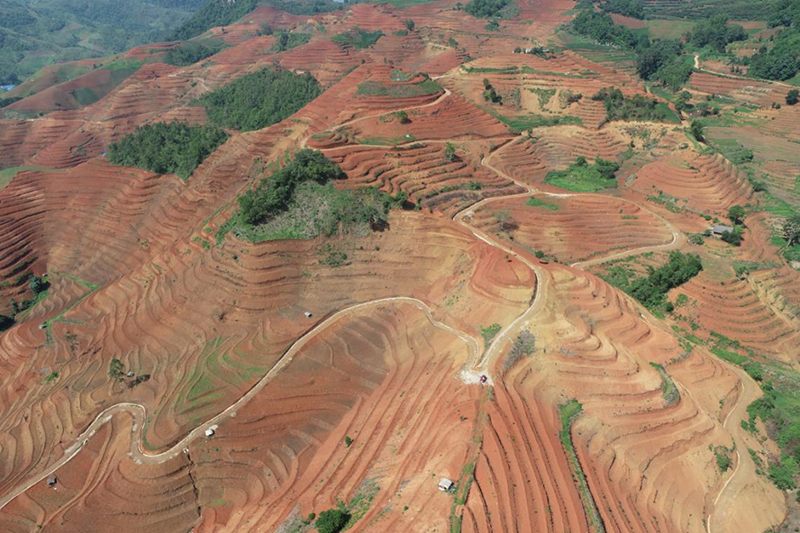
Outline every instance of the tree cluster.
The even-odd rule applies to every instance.
[[[200,8],[172,34],[172,40],[185,40],[202,34],[210,28],[220,26],[227,26],[255,9],[259,5],[259,0],[240,0],[233,2],[226,0],[207,0]]]
[[[343,509],[337,508],[321,512],[314,524],[319,533],[339,533],[344,529],[351,516],[350,513]]]
[[[306,149],[298,152],[290,163],[278,170],[267,180],[262,180],[255,189],[249,190],[239,198],[239,216],[244,223],[251,225],[258,224],[288,209],[297,187],[302,183],[310,181],[322,184],[338,179],[345,179],[345,174],[338,166],[328,159],[320,152]]]
[[[23,283],[28,280],[28,286],[35,297],[27,299],[18,302],[13,299],[11,301],[12,315],[6,315],[0,314],[0,332],[4,331],[12,326],[16,320],[16,316],[32,307],[38,300],[49,289],[50,284],[45,275],[41,277],[29,272],[19,276],[15,279],[15,283]]]
[[[765,45],[754,55],[749,60],[749,69],[747,73],[751,76],[774,80],[787,80],[800,73],[800,30],[794,27],[783,29],[774,40],[773,46],[768,49]]]
[[[503,11],[513,0],[470,0],[464,8],[467,13],[477,18],[483,18],[488,19],[495,18],[499,18],[503,16]]]
[[[604,12],[616,13],[636,19],[645,19],[645,14],[643,5],[640,0],[607,0],[599,5]]]
[[[310,73],[298,74],[279,68],[266,68],[242,77],[225,86],[211,92],[201,97],[197,102],[206,108],[208,118],[214,123],[222,127],[245,131],[260,129],[281,121],[295,113],[322,92],[318,82]]]
[[[351,28],[350,30],[344,33],[334,36],[331,40],[344,44],[348,44],[360,49],[365,49],[375,44],[383,35],[383,31],[379,30],[371,32],[358,28]]]
[[[483,82],[485,91],[484,89],[483,95],[484,99],[489,102],[494,103],[502,104],[502,97],[497,93],[495,89],[491,84],[488,78],[484,78]]]
[[[678,251],[670,252],[668,263],[657,268],[648,267],[648,276],[644,278],[639,278],[632,281],[627,291],[633,297],[650,309],[657,309],[664,306],[668,291],[685,283],[698,274],[703,268],[699,256],[691,254],[684,254]]]
[[[571,28],[575,33],[592,39],[599,43],[629,49],[637,52],[639,56],[637,62],[637,72],[642,79],[659,83],[668,87],[673,90],[679,89],[687,80],[692,70],[691,65],[682,59],[683,45],[676,41],[666,39],[652,42],[646,35],[637,34],[628,28],[620,25],[616,25],[607,13],[584,10],[571,22]]]
[[[218,41],[208,40],[203,42],[188,42],[182,43],[178,46],[169,50],[166,54],[164,60],[166,63],[177,66],[186,66],[196,63],[217,53],[222,49],[222,43]]]
[[[327,237],[367,226],[375,231],[388,227],[388,214],[392,208],[406,206],[408,195],[402,192],[394,197],[373,187],[339,190],[331,182],[346,177],[340,168],[317,151],[302,150],[286,165],[258,184],[239,198],[239,211],[225,226],[217,238],[222,238],[231,228],[240,237],[257,242],[278,239],[305,239],[323,235]],[[334,251],[320,263],[334,266],[341,264],[347,256]]]
[[[214,125],[192,126],[185,122],[174,121],[169,123],[160,122],[139,127],[132,133],[109,146],[108,153],[109,161],[114,164],[141,168],[162,174],[167,173],[174,173],[185,179],[221,144],[230,136]]]
[[[699,22],[695,25],[690,38],[691,43],[695,46],[699,47],[710,46],[719,53],[724,53],[728,44],[733,42],[746,40],[748,36],[743,27],[739,25],[728,25],[728,16],[724,14],[719,14],[707,19]]]
[[[305,44],[309,42],[311,35],[307,33],[293,33],[283,31],[279,33],[277,41],[273,47],[273,51],[278,52],[282,52]]]
[[[607,120],[640,121],[664,121],[668,120],[668,110],[663,106],[659,106],[659,102],[655,99],[646,97],[639,94],[629,97],[624,96],[622,92],[619,88],[603,88],[591,98],[594,100],[603,102],[606,110]]]

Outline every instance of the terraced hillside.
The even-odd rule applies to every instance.
[[[696,68],[680,96],[638,76],[632,51],[578,37],[565,26],[582,8],[564,0],[519,1],[495,15],[449,1],[332,6],[273,2],[193,38],[190,46],[213,42],[212,54],[180,67],[165,62],[187,43],[154,43],[102,61],[137,66],[114,82],[92,69],[62,81],[51,68],[26,97],[3,108],[0,127],[0,531],[332,531],[325,525],[354,531],[703,532],[786,530],[796,523],[794,454],[800,296],[796,171],[794,107],[785,104],[785,86]],[[271,92],[251,83],[263,68],[280,81]],[[139,153],[120,155],[134,131]],[[192,172],[169,173],[190,158]],[[224,141],[205,151],[205,135]],[[293,79],[312,87],[307,99]]]

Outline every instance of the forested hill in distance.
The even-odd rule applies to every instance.
[[[127,50],[137,45],[166,39],[202,5],[205,0],[39,0],[32,2],[25,0],[3,0],[0,4],[0,85],[17,84],[44,66],[65,61],[106,56]]]

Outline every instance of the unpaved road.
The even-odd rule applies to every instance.
[[[760,388],[744,370],[728,363],[724,363],[739,377],[739,382],[742,389],[736,404],[727,415],[722,425],[732,435],[736,448],[736,467],[720,489],[709,513],[706,524],[708,533],[713,533],[712,524],[721,522],[721,518],[727,515],[727,511],[732,508],[740,491],[753,479],[757,478],[755,465],[749,454],[743,454],[739,451],[748,448],[743,436],[745,430],[741,426],[741,421],[750,418],[746,408],[754,401],[762,395]]]
[[[479,353],[479,345],[474,338],[433,318],[431,309],[421,300],[408,297],[388,297],[357,304],[339,311],[324,320],[295,341],[290,346],[272,368],[237,401],[215,416],[187,433],[185,437],[168,449],[159,453],[147,453],[142,447],[144,426],[147,415],[145,407],[134,403],[120,403],[108,408],[101,412],[87,428],[65,452],[64,456],[46,469],[20,485],[0,499],[0,509],[34,485],[52,474],[59,468],[71,460],[83,447],[93,435],[117,413],[128,412],[134,419],[133,432],[130,453],[135,462],[142,464],[161,463],[180,454],[185,447],[192,441],[203,436],[206,430],[230,417],[264,388],[293,358],[313,337],[344,317],[368,307],[394,303],[403,303],[412,304],[424,312],[432,325],[456,336],[465,342],[469,347],[473,357],[477,359]]]

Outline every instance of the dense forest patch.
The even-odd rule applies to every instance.
[[[182,43],[178,46],[169,50],[164,59],[166,63],[177,66],[186,66],[196,63],[217,53],[222,49],[223,44],[215,40],[206,40],[202,42],[188,42]]]
[[[278,68],[266,68],[240,78],[227,85],[202,96],[197,102],[205,107],[209,120],[222,127],[245,131],[260,129],[281,121],[297,112],[321,93],[320,85],[310,73],[298,74]]]
[[[161,122],[142,126],[116,143],[109,145],[108,156],[112,164],[136,167],[160,173],[174,173],[185,179],[221,144],[228,138],[227,133],[215,126],[191,126],[184,122]]]
[[[320,152],[311,150],[302,150],[287,164],[259,182],[255,187],[238,198],[239,209],[218,232],[217,239],[221,240],[230,230],[239,237],[255,242],[280,239],[309,239],[320,235],[331,236],[340,232],[350,232],[371,227],[386,226],[389,209],[403,205],[407,200],[405,193],[393,197],[375,188],[367,187],[351,190],[337,190],[332,182],[346,177],[343,171]]]

